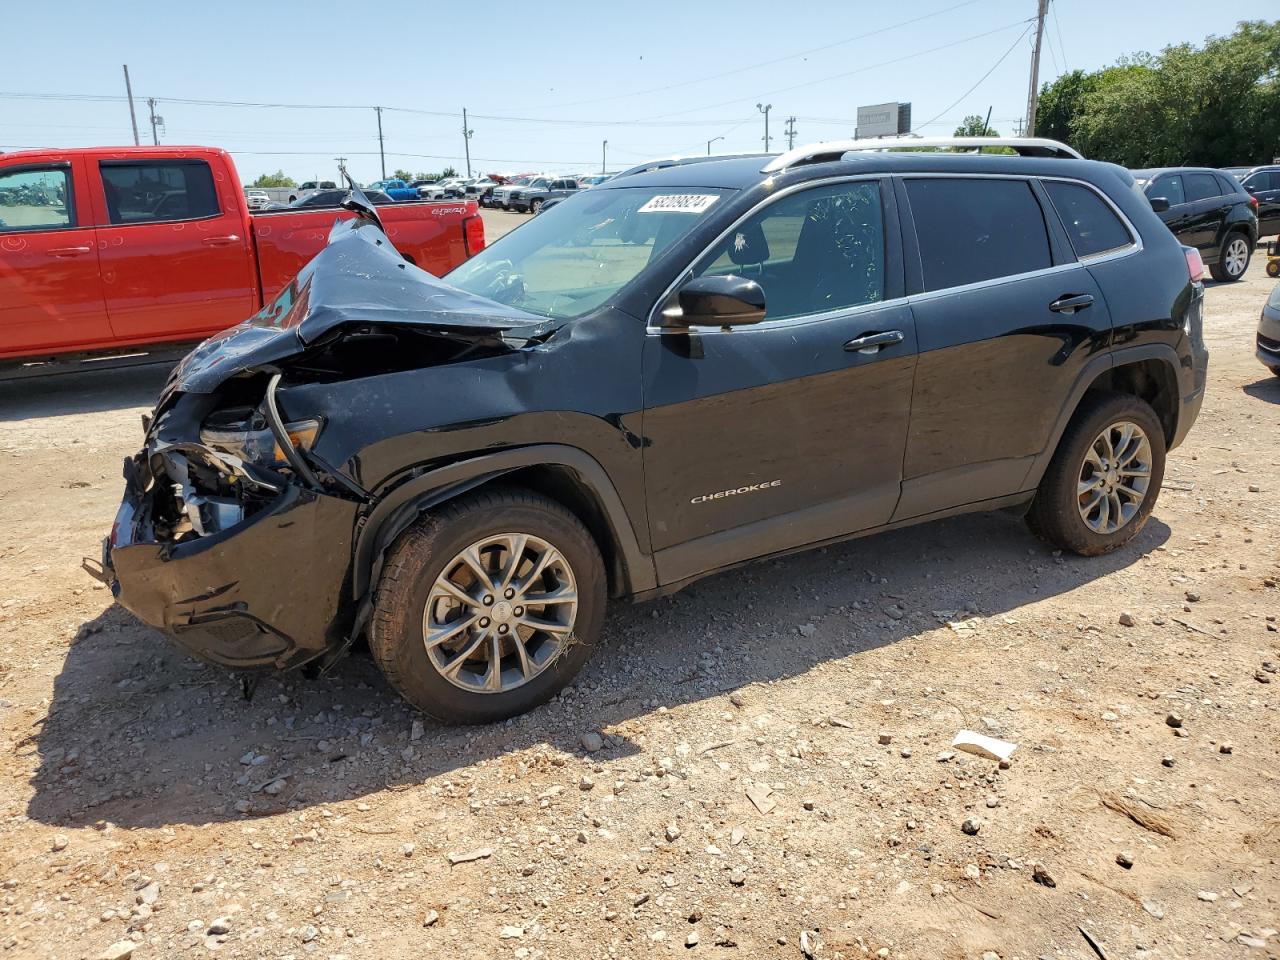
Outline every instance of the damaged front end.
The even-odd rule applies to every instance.
[[[175,369],[146,425],[144,448],[125,462],[126,492],[103,550],[104,575],[119,602],[146,622],[168,631],[179,644],[200,659],[238,669],[272,667],[284,669],[337,657],[359,631],[355,599],[351,594],[352,543],[359,520],[374,499],[359,483],[358,454],[366,438],[349,429],[327,429],[334,410],[289,408],[289,386],[347,381],[504,352],[549,334],[544,322],[454,290],[402,260],[374,222],[363,219],[337,225],[327,246],[271,305],[247,321],[202,343]]]

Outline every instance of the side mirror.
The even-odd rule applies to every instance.
[[[1164,197],[1151,197],[1149,201],[1153,211],[1158,213],[1167,211],[1170,207],[1170,203],[1168,199]]]
[[[756,324],[765,318],[766,301],[763,289],[755,280],[733,275],[721,276],[705,276],[691,280],[678,290],[679,312],[671,311],[672,315],[664,316],[664,326],[678,328],[693,326],[716,326],[724,328]]]

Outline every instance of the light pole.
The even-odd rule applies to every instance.
[[[608,141],[604,140],[602,143],[602,166],[601,173],[604,174],[607,170],[607,145]]]
[[[765,104],[757,103],[757,108],[764,116],[764,135],[763,139],[765,147],[765,152],[768,153],[771,139],[769,133],[769,112],[772,108],[772,104]]]
[[[471,165],[469,153],[469,142],[474,132],[467,124],[467,110],[464,106],[463,111],[463,125],[464,147],[466,155],[467,178],[471,178]]]
[[[711,154],[711,145],[715,142],[726,138],[723,136],[718,136],[707,141],[707,155],[710,156]]]

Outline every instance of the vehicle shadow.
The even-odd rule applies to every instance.
[[[1267,376],[1249,384],[1244,385],[1243,391],[1251,397],[1273,403],[1280,403],[1280,377],[1274,376]]]
[[[595,657],[567,692],[528,715],[488,727],[452,728],[419,717],[389,688],[368,656],[354,653],[317,681],[294,674],[263,677],[251,702],[227,673],[197,663],[116,605],[80,629],[57,679],[47,713],[17,750],[40,756],[27,816],[48,824],[71,827],[107,822],[132,827],[206,823],[307,808],[416,784],[515,752],[530,766],[573,763],[585,774],[589,764],[645,754],[652,768],[676,746],[652,741],[652,714],[719,697],[730,711],[729,693],[744,689],[750,705],[767,706],[769,683],[800,682],[812,668],[846,658],[856,672],[861,654],[943,626],[948,611],[976,610],[990,622],[961,641],[987,645],[1001,658],[1000,617],[1028,603],[1059,595],[1137,562],[1169,539],[1169,527],[1154,518],[1126,548],[1099,559],[1060,556],[1029,536],[1023,525],[1005,513],[956,518],[740,568],[697,583],[675,596],[641,605],[613,604]],[[864,698],[882,695],[873,685],[852,684],[847,701],[813,703],[813,719],[842,713],[857,722]],[[605,730],[605,749],[587,758],[578,743],[582,733]],[[274,796],[261,788],[281,778],[285,781]]]
[[[0,380],[0,423],[47,417],[152,406],[174,365],[171,361],[130,367],[97,369],[45,376],[37,376],[13,380]]]

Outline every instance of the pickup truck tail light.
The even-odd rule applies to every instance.
[[[1203,263],[1198,249],[1189,247],[1184,247],[1185,257],[1190,279],[1194,283],[1198,283],[1203,279],[1204,269]]]
[[[484,249],[486,245],[484,223],[481,216],[477,215],[463,219],[463,235],[465,252],[467,257],[472,256]]]

